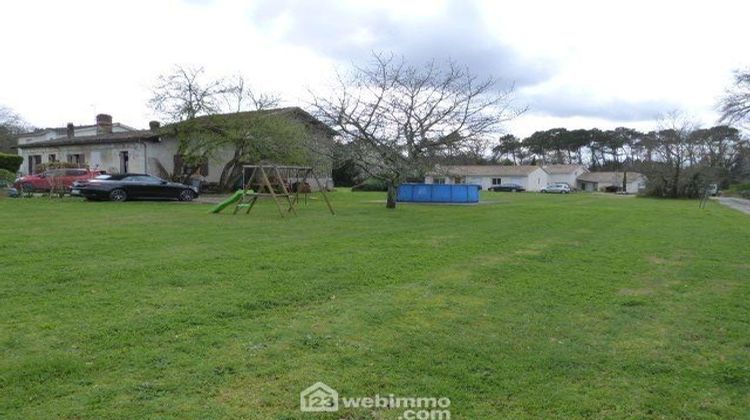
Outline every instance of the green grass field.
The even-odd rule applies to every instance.
[[[476,206],[401,206],[392,212],[371,201],[384,199],[381,193],[333,193],[338,215],[330,216],[320,201],[300,210],[297,218],[280,219],[270,203],[262,203],[248,216],[208,215],[209,205],[153,202],[93,203],[74,200],[0,199],[2,262],[0,276],[0,418],[126,418],[157,417],[328,418],[299,412],[299,392],[316,381],[326,382],[344,396],[396,395],[450,397],[452,418],[551,417],[748,417],[750,408],[750,217],[712,203],[701,211],[696,201],[673,201],[580,194],[565,196],[496,193],[483,196],[501,202]],[[398,418],[400,410],[343,409],[330,418]]]

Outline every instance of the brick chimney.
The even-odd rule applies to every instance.
[[[97,135],[108,134],[112,134],[112,116],[107,114],[97,114],[96,117]]]
[[[72,139],[75,135],[75,128],[73,123],[68,123],[67,126],[67,137],[68,139]]]
[[[149,129],[152,131],[157,131],[160,127],[160,122],[158,121],[150,121],[149,124]]]

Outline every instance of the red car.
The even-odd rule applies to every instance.
[[[21,177],[15,181],[14,186],[18,191],[46,192],[51,190],[54,185],[57,188],[64,188],[65,191],[69,191],[72,184],[76,181],[86,181],[104,173],[101,171],[92,171],[88,169],[52,169],[39,174],[29,175]]]

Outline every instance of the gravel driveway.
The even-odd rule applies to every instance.
[[[718,201],[722,204],[734,209],[738,210],[747,214],[750,214],[750,200],[732,197],[718,197]]]

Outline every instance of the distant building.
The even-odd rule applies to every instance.
[[[630,193],[637,193],[646,188],[646,177],[637,172],[623,171],[617,172],[588,172],[578,177],[577,182],[577,188],[582,191],[595,192],[617,192],[622,191],[623,181],[627,182],[625,192]]]
[[[584,166],[575,164],[554,164],[542,166],[543,168],[548,174],[548,183],[564,183],[572,188],[576,188],[576,182],[579,176],[580,176],[590,171]]]
[[[480,184],[484,190],[493,186],[512,183],[520,185],[528,191],[539,191],[546,185],[556,183],[566,183],[572,188],[590,192],[616,192],[621,191],[625,172],[589,172],[583,165],[548,165],[544,166],[524,165],[454,165],[438,166],[425,176],[425,184]],[[627,172],[627,193],[637,193],[646,188],[646,177],[637,172]]]
[[[528,191],[538,191],[547,185],[549,175],[541,166],[525,165],[452,165],[448,166],[439,166],[425,177],[425,183],[432,184],[480,184],[484,190],[496,185],[512,183],[519,184]]]

